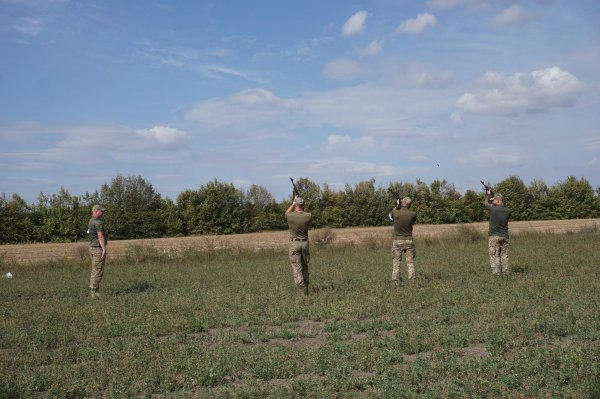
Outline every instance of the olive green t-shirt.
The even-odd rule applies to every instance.
[[[413,227],[416,220],[416,213],[405,208],[395,209],[391,212],[392,217],[394,221],[394,236],[399,238],[403,238],[412,239]]]
[[[509,238],[508,226],[508,222],[510,217],[510,211],[505,205],[496,206],[489,204],[484,205],[489,212],[489,236],[498,236],[502,237]]]
[[[290,234],[290,239],[297,239],[308,240],[308,229],[310,224],[312,220],[312,214],[307,212],[302,211],[300,212],[289,212],[285,214],[288,223]]]
[[[100,247],[98,236],[98,232],[104,233],[105,243],[106,245],[107,241],[107,234],[105,231],[102,221],[99,219],[92,217],[89,222],[87,231],[90,242],[89,245],[92,247]]]

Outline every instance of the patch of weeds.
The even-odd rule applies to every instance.
[[[586,377],[587,377],[582,385],[583,391],[587,394],[589,398],[600,398],[600,363],[597,362],[591,369]]]
[[[123,256],[125,262],[130,263],[138,264],[158,259],[160,259],[160,253],[155,247],[148,245],[129,244],[126,248],[125,254]]]
[[[387,248],[392,246],[392,237],[388,234],[384,235],[378,234],[368,234],[361,238],[359,245],[362,248],[373,250],[376,249]]]
[[[425,247],[438,246],[442,241],[442,239],[438,236],[429,236],[429,235],[423,237],[416,241],[418,242],[415,244],[421,246]]]
[[[471,225],[459,224],[456,228],[456,236],[459,241],[474,242],[482,241],[486,238],[483,233]]]
[[[329,227],[325,227],[325,228],[311,232],[311,240],[314,245],[318,247],[324,247],[331,246],[335,241],[336,235],[334,231]]]
[[[496,356],[501,356],[507,353],[509,349],[509,341],[505,335],[501,333],[494,333],[489,339],[486,345],[486,349],[491,355]]]
[[[74,250],[75,254],[73,258],[77,266],[81,267],[85,267],[89,266],[90,262],[89,246],[83,244],[81,245],[76,246]]]
[[[5,273],[5,269],[7,272],[8,270],[16,268],[18,264],[15,260],[11,259],[7,256],[5,252],[0,252],[0,272]]]
[[[578,234],[586,236],[587,235],[599,235],[600,233],[600,229],[597,224],[594,223],[593,225],[587,225],[581,228],[578,232]]]

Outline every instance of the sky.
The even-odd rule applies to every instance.
[[[246,190],[253,184],[265,187],[279,202],[291,194],[289,177],[304,177],[337,190],[374,177],[376,186],[387,187],[389,182],[448,180],[460,192],[480,189],[480,180],[496,183],[515,174],[527,184],[539,178],[551,186],[571,176],[587,179],[594,188],[600,186],[600,2],[596,0],[302,0],[207,1],[199,0],[0,0],[0,195],[16,193],[32,204],[41,192],[55,195],[62,187],[74,195],[92,193],[118,175],[143,177],[163,196],[175,200],[181,191],[195,189],[215,179]]]

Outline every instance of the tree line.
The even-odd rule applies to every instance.
[[[0,196],[0,244],[38,242],[71,242],[85,240],[91,206],[97,203],[106,207],[107,211],[103,217],[110,239],[126,239],[172,237],[202,234],[228,234],[287,229],[283,215],[292,198],[277,202],[265,187],[254,185],[245,190],[215,179],[195,189],[182,191],[174,201],[157,193],[150,182],[140,176],[117,175],[108,183],[103,184],[97,192],[73,195],[63,188],[56,194],[40,194],[36,202],[29,204],[17,194]],[[386,215],[391,211],[396,196],[413,198],[412,209],[417,212],[417,224],[469,223],[486,220],[487,214],[482,204],[484,191],[468,190],[462,195],[447,180],[435,180],[429,184],[417,179],[416,182],[393,182],[386,187],[376,186],[374,178],[353,185],[346,185],[343,190],[335,190],[326,184],[322,186],[304,177],[296,180],[296,184],[305,200],[306,209],[313,214],[312,228],[329,227],[333,228],[389,225]],[[590,218],[600,217],[600,188],[593,189],[586,179],[571,176],[551,186],[540,180],[534,180],[527,186],[518,176],[510,176],[493,186],[494,191],[502,193],[505,202],[512,212],[511,220],[540,220]]]

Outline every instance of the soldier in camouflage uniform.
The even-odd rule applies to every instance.
[[[104,267],[107,251],[107,234],[104,226],[101,220],[105,208],[99,205],[94,205],[92,208],[92,216],[89,221],[87,231],[90,242],[89,243],[89,250],[92,262],[90,281],[90,297],[94,299],[98,298],[99,285],[103,277]]]
[[[488,248],[492,273],[497,276],[501,276],[509,273],[509,264],[508,260],[509,240],[508,223],[511,212],[504,204],[502,195],[498,194],[492,195],[491,190],[487,190],[484,199],[484,205],[489,212],[489,237]],[[488,200],[492,197],[492,204]]]
[[[415,281],[415,271],[414,260],[416,256],[416,251],[412,235],[413,230],[413,226],[416,220],[416,212],[409,210],[412,201],[408,196],[401,200],[397,199],[395,208],[390,212],[389,217],[394,223],[394,236],[392,248],[393,262],[392,280],[395,284],[399,284],[402,280],[400,273],[400,266],[403,254],[405,254],[408,272],[408,281]]]
[[[305,295],[308,295],[309,279],[309,269],[308,269],[310,257],[308,238],[308,229],[312,220],[312,214],[304,211],[304,200],[297,195],[292,203],[286,211],[285,216],[288,223],[290,235],[289,250],[289,256],[293,272],[295,284]]]

